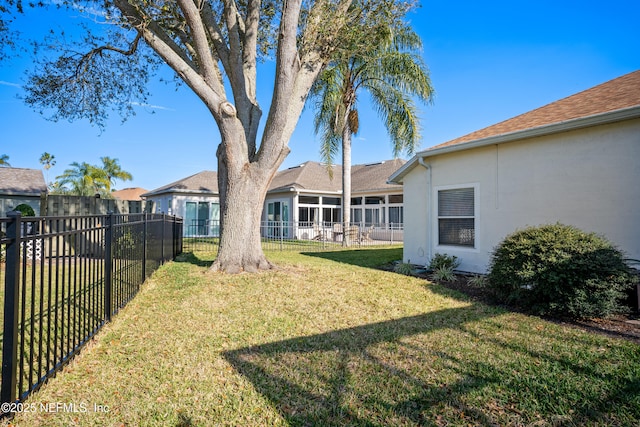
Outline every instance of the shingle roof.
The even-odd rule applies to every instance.
[[[333,178],[329,177],[326,165],[317,162],[309,161],[298,166],[279,171],[273,179],[268,191],[271,192],[286,191],[290,188],[312,192],[332,192],[339,193],[342,189],[341,175],[342,171],[341,165],[333,165]],[[388,184],[387,179],[393,172],[404,164],[406,160],[396,159],[377,163],[352,166],[352,192],[362,192],[384,190],[391,188],[400,188],[395,184]],[[218,194],[217,173],[212,171],[203,171],[194,175],[153,190],[142,195],[143,197],[176,192],[197,192]]]
[[[143,197],[149,197],[149,196],[175,192],[197,192],[218,194],[217,173],[213,171],[203,171],[198,173],[150,191],[141,195]]]
[[[42,170],[33,169],[4,167],[0,167],[0,195],[38,196],[47,191],[47,187]]]
[[[334,192],[341,192],[341,167],[338,165],[332,165],[333,173],[333,178],[330,177],[326,165],[311,161],[307,161],[301,165],[282,170],[277,173],[271,183],[269,190],[270,192],[292,188],[300,190]]]
[[[281,171],[275,176],[269,189],[270,192],[292,188],[303,190],[319,192],[342,192],[342,183],[341,179],[342,171],[341,165],[333,165],[333,180],[329,176],[326,165],[315,162],[309,161],[297,166]],[[377,163],[357,165],[352,165],[352,192],[361,192],[383,190],[391,188],[398,188],[398,185],[387,183],[388,177],[406,162],[401,159],[381,161]]]
[[[392,159],[373,164],[356,165],[352,166],[352,192],[360,192],[391,189],[400,187],[396,184],[389,184],[387,181],[390,175],[406,163],[404,159]]]
[[[640,70],[639,70],[601,84],[531,111],[430,148],[435,149],[462,143],[515,132],[605,113],[632,107],[640,106]]]
[[[421,159],[455,151],[462,151],[487,145],[498,144],[547,135],[599,125],[609,124],[632,119],[640,118],[640,70],[638,70],[539,108],[485,128],[429,148],[418,153],[390,176],[389,181],[397,183],[402,182],[404,176],[418,164]]]
[[[112,195],[115,199],[124,200],[141,200],[141,195],[148,192],[148,190],[138,187],[132,188],[126,188],[121,190],[113,191]]]

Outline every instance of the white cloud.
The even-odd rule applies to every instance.
[[[5,81],[0,80],[0,85],[15,87],[19,88],[23,87],[19,84]]]
[[[175,111],[175,109],[167,107],[156,105],[143,103],[135,102],[131,102],[130,105],[138,107],[154,109],[159,110],[171,111]]]

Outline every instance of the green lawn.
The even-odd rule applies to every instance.
[[[401,258],[401,248],[371,249],[308,254],[274,252],[267,254],[281,269],[255,275],[230,276],[207,273],[211,255],[185,256],[158,269],[137,297],[125,307],[72,364],[28,400],[36,412],[17,416],[13,421],[18,426],[120,425],[133,426],[270,426],[495,425],[638,425],[640,421],[640,346],[472,302],[460,295],[426,281],[370,268]]]

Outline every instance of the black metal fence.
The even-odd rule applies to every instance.
[[[3,314],[1,398],[3,409],[13,407],[5,404],[20,402],[63,367],[95,334],[116,313],[136,295],[145,279],[163,263],[174,258],[182,249],[182,219],[158,214],[117,214],[63,217],[22,217],[16,212],[10,212],[6,218],[0,218],[0,278],[5,285],[2,304]]]
[[[356,248],[367,246],[401,244],[403,240],[403,224],[391,223],[353,223],[345,227],[342,223],[324,222],[324,223],[284,221],[263,221],[261,225],[261,232],[263,249],[270,250],[321,251],[345,247]],[[218,221],[209,220],[205,221],[195,221],[184,226],[184,251],[204,251],[216,253],[218,249],[220,225]]]

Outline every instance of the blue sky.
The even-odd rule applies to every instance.
[[[424,41],[424,60],[429,67],[436,94],[433,105],[421,106],[422,149],[435,145],[509,118],[633,71],[640,69],[640,3],[636,0],[588,1],[558,0],[477,2],[473,1],[424,0],[420,9],[410,15],[410,20]],[[99,164],[102,156],[118,158],[123,169],[133,173],[133,181],[115,184],[118,189],[137,186],[150,190],[204,170],[216,170],[215,152],[219,137],[214,121],[197,98],[186,87],[176,91],[174,86],[154,82],[149,107],[136,107],[136,116],[123,123],[115,113],[104,131],[83,122],[49,122],[18,100],[29,60],[24,58],[0,64],[0,154],[7,154],[13,167],[40,168],[39,156],[46,151],[54,155],[57,162],[49,173],[51,178],[61,174],[73,161]],[[373,111],[369,110],[366,96],[360,95],[361,131],[354,139],[353,164],[368,163],[391,158],[392,153],[385,130]],[[282,167],[290,167],[308,160],[319,160],[319,145],[312,128],[313,112],[306,109],[290,142],[291,152]],[[272,85],[271,64],[265,64],[258,89],[260,102],[266,114]],[[44,28],[58,19],[54,12],[21,22],[30,28]]]

